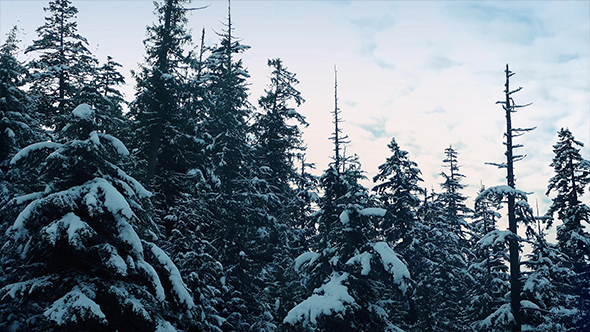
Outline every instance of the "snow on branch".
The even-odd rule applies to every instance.
[[[348,273],[343,273],[333,272],[329,279],[329,281],[320,287],[314,290],[314,294],[290,310],[283,322],[293,325],[301,321],[304,325],[317,324],[317,318],[321,315],[330,315],[336,313],[343,313],[347,310],[345,305],[355,303],[354,299],[348,292],[348,288],[342,283],[348,279]]]
[[[54,149],[54,150],[59,148],[63,145],[58,143],[52,142],[38,142],[40,143],[35,143],[28,146],[22,149],[11,159],[10,164],[13,165],[17,163],[20,159],[27,158],[30,153],[36,151],[46,149]]]
[[[397,255],[389,245],[385,242],[378,242],[373,245],[374,250],[381,256],[381,261],[386,271],[390,273],[393,277],[395,282],[398,286],[400,290],[405,293],[407,291],[408,287],[406,280],[410,278],[410,274],[405,264],[399,259]]]
[[[502,199],[510,195],[514,196],[516,198],[521,199],[526,201],[528,193],[517,189],[512,188],[506,185],[501,185],[497,186],[491,187],[485,190],[477,196],[476,200],[480,200],[486,198],[498,199]]]

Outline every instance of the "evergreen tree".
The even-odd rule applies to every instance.
[[[573,281],[575,293],[579,298],[577,308],[582,316],[577,321],[577,329],[582,331],[590,328],[590,235],[585,229],[584,223],[590,222],[590,208],[579,199],[590,182],[590,162],[582,158],[579,151],[584,144],[576,140],[569,129],[562,129],[558,133],[559,140],[553,150],[555,155],[551,164],[555,171],[555,175],[549,181],[547,194],[556,193],[547,215],[557,215],[557,219],[563,223],[557,227],[557,237],[559,249],[570,258],[576,276]]]
[[[307,290],[307,297],[293,307],[285,318],[283,327],[287,330],[346,331],[400,331],[399,326],[406,324],[407,312],[404,307],[406,295],[409,290],[410,274],[402,260],[384,240],[384,235],[379,232],[380,219],[386,214],[386,210],[375,207],[375,200],[359,182],[363,177],[357,158],[346,158],[341,152],[342,139],[336,92],[334,117],[335,131],[331,138],[335,145],[333,161],[320,180],[324,194],[320,201],[317,215],[319,232],[312,245],[313,250],[302,254],[295,260],[295,268],[302,271],[303,284]]]
[[[387,242],[396,243],[396,250],[403,253],[404,249],[412,242],[410,235],[416,221],[416,212],[421,202],[417,196],[422,190],[417,184],[423,180],[419,177],[421,173],[416,163],[410,160],[407,151],[401,150],[394,137],[388,145],[392,153],[391,157],[387,158],[386,163],[379,166],[379,173],[373,178],[373,182],[383,182],[374,186],[372,190],[376,192],[384,207],[388,212],[383,219],[384,223],[379,227],[384,230]]]
[[[191,112],[183,107],[186,102],[188,85],[183,74],[185,69],[190,63],[190,58],[183,47],[190,43],[191,37],[186,30],[186,10],[181,6],[189,1],[185,0],[167,0],[163,3],[155,3],[155,13],[158,17],[158,22],[147,27],[146,51],[145,62],[139,73],[133,73],[137,81],[135,101],[131,104],[130,115],[138,124],[137,137],[147,138],[134,143],[138,149],[140,158],[146,161],[146,167],[143,171],[144,182],[150,186],[156,185],[163,186],[171,172],[184,173],[194,166],[190,159],[195,151],[200,151],[200,141],[194,139],[196,119]],[[165,193],[172,198],[175,190],[171,188]],[[154,183],[156,177],[160,178]]]
[[[35,185],[26,187],[28,194],[14,199],[2,209],[2,215],[10,216],[13,221],[8,231],[11,240],[2,248],[2,265],[7,271],[0,294],[0,324],[2,330],[19,331],[41,330],[45,331],[82,330],[105,331],[128,330],[185,330],[193,317],[194,301],[183,282],[178,269],[163,250],[152,242],[158,237],[158,231],[142,207],[150,194],[136,181],[115,165],[130,152],[116,137],[99,131],[94,109],[84,103],[74,109],[69,118],[69,123],[58,133],[57,142],[41,142],[26,147],[13,157],[11,175],[18,185],[27,183],[24,179],[35,178]]]
[[[576,327],[580,327],[579,309],[575,309],[577,297],[573,295],[573,288],[570,281],[575,280],[575,274],[571,267],[570,259],[559,250],[557,246],[547,242],[544,233],[537,233],[530,227],[527,232],[533,250],[527,255],[527,259],[522,264],[528,268],[523,271],[523,286],[521,300],[524,316],[524,324],[536,331],[583,331]]]
[[[465,232],[470,228],[465,219],[473,211],[465,205],[466,198],[461,192],[466,186],[460,183],[465,176],[459,172],[459,168],[457,158],[457,151],[451,147],[445,149],[445,153],[446,157],[443,161],[445,167],[449,168],[449,173],[441,172],[441,176],[443,176],[444,181],[441,185],[442,192],[437,197],[443,205],[443,215],[446,220],[453,231],[462,238],[466,238]]]
[[[186,279],[187,285],[200,300],[195,308],[196,314],[192,323],[195,329],[205,331],[219,331],[222,319],[218,310],[222,305],[221,294],[224,287],[223,280],[225,271],[219,262],[218,251],[213,242],[214,237],[206,236],[219,228],[212,222],[213,213],[207,200],[211,198],[211,187],[206,166],[204,149],[207,142],[202,139],[200,107],[201,82],[191,70],[195,60],[186,49],[191,44],[191,37],[186,27],[187,23],[186,12],[197,8],[184,8],[191,1],[181,0],[168,0],[156,4],[155,12],[158,21],[147,28],[146,51],[145,61],[140,72],[134,74],[137,81],[135,101],[130,105],[130,115],[137,125],[132,141],[136,149],[140,167],[137,173],[155,193],[151,212],[163,237],[158,244],[171,254],[172,259]],[[121,79],[116,74],[116,64],[110,60],[101,69],[98,91],[111,98],[119,96],[109,87]]]
[[[503,320],[504,317],[499,315],[504,309],[509,308],[509,277],[507,264],[509,259],[507,243],[502,236],[507,232],[498,230],[497,223],[501,216],[497,211],[501,208],[501,202],[495,197],[491,197],[486,194],[486,189],[483,184],[475,201],[474,219],[471,225],[471,236],[470,240],[473,250],[473,256],[470,262],[469,271],[475,281],[472,288],[469,292],[469,319],[476,331],[510,331],[510,323]]]
[[[18,49],[17,28],[15,25],[10,31],[4,44],[0,45],[0,207],[5,204],[17,190],[6,178],[10,160],[21,149],[30,144],[50,139],[42,128],[38,120],[38,115],[31,108],[31,99],[27,96],[26,92],[22,90],[28,71],[24,65],[16,59]],[[0,234],[4,234],[5,222],[0,216]]]
[[[451,174],[441,173],[445,180],[441,185],[443,192],[439,194],[432,193],[421,209],[422,220],[417,224],[413,232],[415,239],[407,251],[407,260],[416,283],[414,292],[412,296],[415,307],[415,318],[416,322],[411,328],[416,331],[467,331],[471,328],[466,323],[468,314],[467,309],[467,292],[472,286],[473,278],[469,272],[467,260],[471,255],[465,234],[466,228],[465,213],[471,211],[463,203],[465,199],[461,192],[463,185],[459,183],[463,176],[459,172],[457,164],[457,155],[454,149],[448,147],[445,151],[446,157],[442,162],[447,163]]]
[[[51,15],[45,18],[45,24],[36,30],[39,37],[26,49],[25,53],[35,52],[39,55],[29,63],[32,72],[30,81],[31,85],[30,91],[34,97],[37,109],[46,116],[45,123],[49,125],[54,125],[60,121],[55,115],[65,116],[79,103],[84,102],[83,98],[77,98],[94,73],[94,69],[97,61],[88,49],[88,41],[78,33],[77,28],[76,15],[79,11],[72,4],[70,0],[55,0],[49,2],[49,6],[43,9]]]

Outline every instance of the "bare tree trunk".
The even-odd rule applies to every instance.
[[[515,324],[512,331],[517,332],[521,331],[522,320],[521,315],[520,292],[521,294],[520,276],[519,245],[517,235],[517,226],[515,214],[515,198],[513,193],[508,194],[508,211],[509,229],[514,235],[509,241],[510,266],[511,302],[511,309],[515,319]],[[505,71],[506,75],[505,92],[506,102],[505,106],[506,116],[506,144],[507,148],[506,152],[507,164],[507,182],[508,186],[514,189],[515,187],[514,174],[513,135],[511,116],[512,111],[509,84],[509,77],[513,75],[509,70],[508,63]]]

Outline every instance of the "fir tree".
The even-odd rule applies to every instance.
[[[551,164],[555,171],[555,175],[549,181],[548,189],[546,194],[557,193],[547,214],[551,216],[557,215],[557,219],[563,223],[557,227],[558,248],[571,259],[571,263],[576,276],[573,281],[575,292],[579,299],[577,308],[582,316],[577,321],[579,331],[590,328],[590,266],[589,262],[590,252],[590,235],[585,229],[584,223],[588,223],[590,219],[590,208],[580,200],[590,182],[590,162],[582,158],[579,152],[584,143],[576,141],[570,130],[562,128],[558,133],[559,140],[553,150],[555,155]]]
[[[59,120],[54,116],[68,114],[77,104],[83,102],[82,98],[76,98],[94,73],[94,69],[97,61],[88,49],[88,41],[78,33],[77,28],[76,16],[78,12],[77,8],[73,6],[70,0],[57,0],[49,2],[48,6],[43,9],[51,15],[45,18],[45,24],[36,30],[39,37],[26,49],[25,53],[35,52],[39,55],[29,63],[32,72],[31,77],[31,92],[36,99],[35,103],[38,110],[46,115],[45,122],[50,125],[55,125]]]
[[[383,182],[374,186],[372,190],[376,192],[384,207],[388,212],[383,220],[385,222],[379,227],[384,230],[387,241],[391,243],[397,243],[401,241],[395,248],[401,252],[412,242],[410,235],[416,221],[416,213],[421,201],[417,196],[422,190],[417,184],[423,180],[419,177],[421,173],[416,163],[410,160],[407,151],[401,150],[394,137],[388,145],[392,154],[385,163],[379,166],[379,173],[373,178],[373,182]]]
[[[501,203],[495,197],[491,197],[486,194],[486,189],[483,184],[475,201],[474,218],[471,224],[471,236],[470,240],[473,250],[473,256],[470,262],[469,271],[475,281],[472,288],[469,292],[469,316],[475,330],[480,331],[510,331],[510,323],[505,321],[499,315],[505,308],[509,308],[509,300],[507,296],[510,288],[507,263],[509,259],[507,243],[502,236],[505,232],[498,229],[497,223],[501,216],[497,211],[501,208]]]
[[[83,103],[72,112],[67,126],[59,133],[57,142],[36,143],[25,148],[12,158],[12,176],[21,179],[32,177],[38,180],[35,187],[29,187],[28,194],[14,199],[3,208],[2,215],[15,216],[8,232],[10,240],[3,248],[2,265],[8,270],[0,294],[0,323],[3,330],[20,331],[42,330],[47,331],[80,330],[110,331],[119,330],[182,330],[188,327],[194,306],[193,298],[186,288],[178,269],[165,252],[152,242],[158,237],[158,231],[142,207],[150,193],[115,164],[129,153],[125,146],[113,136],[99,132],[94,109]]]
[[[284,328],[288,330],[308,329],[316,331],[399,331],[399,326],[404,326],[407,313],[404,306],[409,286],[410,274],[402,260],[393,250],[389,243],[385,242],[383,234],[379,232],[380,219],[386,214],[386,210],[375,207],[375,201],[358,181],[364,178],[357,158],[345,158],[340,149],[342,145],[339,112],[336,95],[334,115],[335,133],[330,137],[335,145],[333,161],[320,180],[324,194],[317,213],[319,234],[315,238],[312,246],[313,250],[302,254],[295,260],[295,268],[302,271],[302,282],[307,290],[307,297],[292,308],[284,320]]]
[[[16,58],[18,50],[17,27],[15,26],[10,31],[4,44],[0,45],[0,206],[3,206],[12,195],[16,194],[16,189],[6,178],[10,160],[21,149],[30,144],[50,139],[44,131],[38,119],[38,115],[31,109],[32,101],[22,89],[28,72],[27,68]],[[4,235],[5,225],[4,220],[0,220],[0,232]]]
[[[459,167],[457,159],[457,151],[451,147],[445,149],[445,153],[446,157],[443,161],[445,167],[449,168],[449,173],[441,172],[441,176],[443,176],[444,181],[441,185],[442,192],[437,197],[444,207],[443,212],[444,216],[452,230],[462,238],[466,238],[465,232],[467,231],[469,226],[465,219],[472,211],[465,204],[466,198],[461,192],[466,186],[460,183],[465,176],[459,172]]]

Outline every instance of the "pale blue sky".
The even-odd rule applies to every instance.
[[[517,188],[535,193],[529,197],[532,206],[538,198],[542,214],[549,203],[544,195],[548,180],[553,174],[550,164],[559,127],[569,127],[578,140],[586,144],[582,154],[589,159],[590,129],[590,3],[585,1],[269,1],[234,0],[231,6],[236,35],[253,48],[244,54],[244,62],[251,74],[251,100],[254,105],[268,80],[266,59],[280,56],[301,81],[299,88],[307,102],[299,109],[311,123],[305,134],[310,162],[316,162],[319,170],[326,168],[332,147],[327,139],[332,131],[330,113],[333,108],[333,65],[338,65],[340,108],[345,119],[344,130],[352,142],[347,151],[359,154],[364,169],[371,178],[388,155],[387,143],[393,136],[418,164],[424,174],[425,186],[438,190],[444,149],[451,144],[458,149],[468,195],[474,197],[481,180],[487,187],[505,183],[505,172],[483,163],[504,161],[502,138],[504,123],[503,109],[494,102],[503,99],[504,68],[506,63],[518,74],[512,78],[512,86],[522,86],[524,90],[514,96],[517,103],[534,103],[514,116],[514,126],[519,127],[538,126],[537,130],[518,139],[528,157],[516,165]],[[91,49],[102,62],[108,54],[123,65],[129,84],[124,90],[129,100],[134,95],[129,71],[142,61],[145,27],[154,20],[152,1],[129,1],[73,0],[78,10],[79,32],[89,40]],[[0,1],[0,27],[3,38],[14,23],[23,29],[23,46],[36,37],[34,29],[43,23],[45,1]],[[195,42],[199,41],[202,27],[206,28],[208,46],[218,41],[213,31],[220,31],[227,14],[227,1],[193,1],[192,7],[211,3],[210,8],[189,14],[189,27],[193,30]],[[590,203],[590,194],[586,194],[586,202]]]

